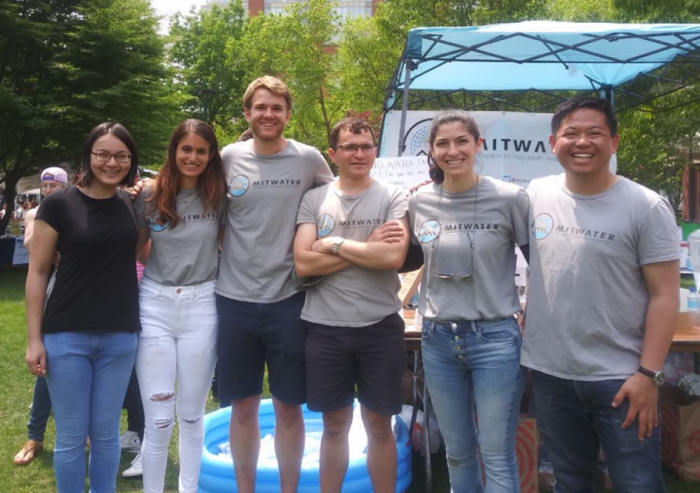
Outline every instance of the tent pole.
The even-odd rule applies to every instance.
[[[406,145],[404,141],[404,136],[405,132],[408,107],[409,88],[411,71],[414,66],[414,60],[408,59],[405,66],[405,74],[402,105],[402,110],[399,134],[399,139],[398,156],[401,157],[406,149]]]

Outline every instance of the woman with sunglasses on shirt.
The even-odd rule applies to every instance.
[[[479,446],[486,474],[485,491],[489,493],[516,493],[520,491],[515,451],[515,436],[525,372],[520,368],[521,332],[514,316],[520,309],[514,278],[516,264],[515,245],[526,246],[528,242],[527,218],[529,201],[525,190],[515,185],[476,174],[475,157],[482,149],[483,140],[475,120],[464,111],[445,111],[434,117],[429,134],[430,151],[428,157],[433,184],[421,188],[409,200],[409,210],[412,241],[420,245],[426,261],[419,302],[419,312],[423,317],[422,354],[426,381],[445,442],[452,491],[456,493],[484,492],[484,487],[479,462]]]
[[[176,412],[179,426],[180,493],[196,493],[200,469],[203,444],[205,403],[214,371],[216,348],[217,314],[214,291],[218,267],[220,225],[226,206],[226,186],[222,161],[213,129],[203,121],[191,119],[181,123],[174,131],[169,144],[167,158],[155,181],[145,187],[137,197],[135,205],[139,226],[139,246],[151,240],[151,249],[140,286],[140,315],[142,330],[140,336],[136,367],[145,415],[145,434],[142,452],[144,493],[163,493],[168,450]]]
[[[51,397],[56,426],[54,465],[58,493],[82,493],[85,488],[85,445],[88,435],[91,441],[89,468],[90,492],[114,492],[120,456],[119,429],[121,409],[136,353],[139,326],[137,281],[134,266],[136,259],[137,231],[133,206],[126,192],[117,189],[120,185],[133,183],[138,163],[138,154],[133,138],[122,125],[109,122],[97,126],[88,135],[83,148],[80,179],[76,185],[50,195],[42,202],[34,222],[31,254],[26,289],[28,340],[26,359],[29,370],[38,376],[45,376]],[[56,250],[60,255],[60,266],[57,270],[54,288],[44,308],[50,271]]]

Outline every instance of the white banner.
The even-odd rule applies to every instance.
[[[526,187],[532,179],[563,172],[561,167],[552,151],[548,141],[552,114],[507,112],[470,112],[477,122],[484,141],[483,151],[477,157],[476,165],[479,173]],[[406,122],[406,149],[402,158],[392,157],[398,155],[399,135],[401,111],[389,111],[386,116],[383,131],[380,155],[375,164],[373,176],[377,179],[410,187],[427,178],[428,165],[425,157],[429,150],[427,140],[431,120],[437,112],[429,111],[408,111]],[[611,170],[616,173],[616,155],[611,160]],[[409,156],[418,156],[423,159],[416,158],[412,160]]]

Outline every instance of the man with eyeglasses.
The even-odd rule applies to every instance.
[[[330,182],[334,177],[319,150],[282,136],[291,116],[292,104],[290,91],[281,80],[267,75],[251,82],[244,95],[244,114],[254,135],[252,139],[224,147],[222,154],[228,186],[228,206],[216,289],[219,326],[217,345],[219,400],[232,405],[230,428],[231,448],[239,493],[254,492],[260,441],[258,415],[266,363],[276,419],[274,435],[282,493],[294,493],[297,489],[305,441],[305,432],[301,404],[306,403],[306,371],[304,353],[306,330],[300,318],[305,296],[299,284],[294,282],[292,246],[294,240],[296,212],[304,193],[311,188]]]
[[[320,470],[320,488],[325,493],[339,493],[348,465],[348,435],[352,421],[355,384],[358,388],[362,419],[368,436],[367,464],[374,491],[378,493],[394,492],[396,479],[396,448],[391,427],[391,416],[401,411],[401,381],[405,355],[404,322],[397,312],[402,308],[397,293],[400,287],[398,275],[408,249],[407,208],[407,191],[396,187],[387,187],[373,180],[369,175],[377,154],[373,130],[365,120],[347,118],[336,124],[331,133],[329,155],[338,168],[339,176],[334,182],[307,192],[301,203],[297,219],[298,227],[294,245],[294,261],[300,276],[325,276],[323,280],[309,288],[301,316],[308,329],[306,349],[308,406],[311,410],[323,412],[324,427],[321,445]],[[373,241],[372,234],[389,221],[401,227],[401,234],[385,241]]]

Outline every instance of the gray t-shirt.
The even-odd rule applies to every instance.
[[[489,320],[510,316],[519,311],[520,307],[514,280],[516,264],[515,244],[524,245],[528,243],[527,215],[528,207],[528,194],[519,186],[481,175],[478,185],[465,192],[454,194],[446,192],[437,184],[421,187],[409,200],[410,227],[413,243],[422,245],[425,261],[425,269],[419,297],[419,312],[427,319],[436,321]]]
[[[296,216],[303,194],[308,190],[332,181],[333,175],[322,155],[314,148],[289,139],[286,148],[278,154],[264,156],[253,153],[252,140],[226,146],[222,152],[227,182],[229,186],[226,225],[216,292],[225,297],[247,302],[272,303],[286,299],[300,290],[292,281],[291,274],[294,266],[292,250],[296,227]]]
[[[326,276],[322,281],[307,290],[306,301],[301,315],[302,319],[315,323],[332,326],[358,327],[371,325],[400,310],[401,303],[397,295],[400,285],[397,270],[368,269],[357,265],[352,265],[340,271]],[[366,241],[372,232],[387,221],[405,216],[407,207],[407,193],[404,189],[393,186],[385,186],[375,181],[368,189],[359,195],[347,195],[338,190],[335,181],[306,193],[299,208],[296,224],[311,223],[316,224],[318,238],[337,236],[356,241]]]
[[[203,203],[196,189],[180,191],[176,199],[176,209],[180,219],[175,228],[171,229],[166,225],[157,224],[157,211],[154,203],[146,201],[154,192],[153,186],[147,186],[138,196],[134,205],[139,228],[150,228],[151,250],[143,276],[164,286],[188,286],[215,280],[217,274],[219,250],[218,245],[218,235],[220,220],[226,209],[226,200],[223,196],[218,210],[205,210]]]
[[[635,373],[640,361],[649,296],[642,271],[643,265],[680,259],[680,249],[675,218],[669,203],[653,191],[624,178],[600,195],[586,196],[574,194],[564,186],[564,174],[531,181],[528,188],[531,204],[529,217],[532,237],[530,244],[530,271],[525,335],[521,361],[524,366],[561,378],[591,381],[610,379],[626,379]]]

